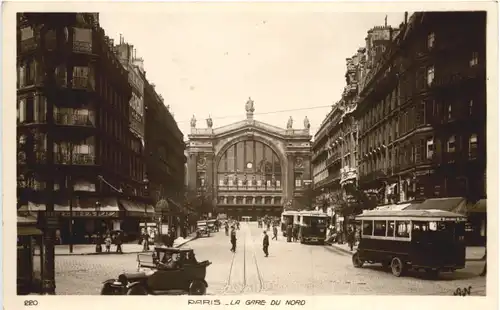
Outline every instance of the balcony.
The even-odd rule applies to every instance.
[[[37,46],[37,43],[34,37],[20,41],[20,48],[21,52],[29,52],[35,50]]]
[[[72,82],[72,87],[73,89],[92,90],[92,91],[96,89],[95,88],[93,84],[91,82],[90,78],[86,77],[75,77],[74,75]]]
[[[346,182],[351,180],[355,180],[357,177],[357,169],[355,168],[348,168],[346,169],[341,169],[341,173],[340,171],[341,176],[340,183],[342,184]]]
[[[78,41],[74,41],[73,44],[73,50],[74,52],[83,53],[89,54],[92,53],[92,45],[90,42]]]
[[[57,164],[70,165],[95,165],[96,160],[95,159],[95,155],[93,154],[89,154],[73,153],[72,156],[68,153],[58,153],[53,157],[55,157],[55,161]]]
[[[54,122],[59,125],[72,126],[95,127],[94,118],[89,115],[85,115],[68,113],[64,113],[56,112],[54,115]]]

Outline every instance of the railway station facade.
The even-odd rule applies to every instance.
[[[302,129],[293,129],[293,119],[288,120],[285,129],[254,120],[254,102],[250,97],[246,103],[246,118],[241,121],[213,129],[213,122],[211,118],[206,119],[207,128],[197,128],[195,115],[191,121],[191,131],[187,145],[188,187],[190,191],[197,191],[199,195],[211,199],[216,213],[223,213],[230,217],[239,219],[243,216],[249,216],[253,219],[265,215],[278,216],[286,203],[300,209],[301,200],[311,181],[311,143],[310,126],[307,116],[304,120]]]

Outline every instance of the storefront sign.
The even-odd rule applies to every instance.
[[[118,212],[114,211],[73,211],[72,213],[72,217],[118,217]],[[63,217],[69,217],[71,216],[70,212],[63,211],[65,212],[57,212]]]

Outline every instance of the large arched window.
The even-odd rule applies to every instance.
[[[267,188],[271,189],[276,188],[281,188],[282,184],[282,167],[278,155],[268,146],[261,142],[252,140],[246,140],[231,145],[222,155],[217,170],[219,189],[239,187],[245,188],[249,187],[262,189]]]

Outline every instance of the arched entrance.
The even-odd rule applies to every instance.
[[[258,139],[245,137],[231,141],[223,147],[217,156],[215,163],[214,185],[217,195],[217,208],[219,213],[224,213],[233,218],[240,219],[244,216],[249,216],[252,220],[265,215],[277,216],[281,213],[284,200],[284,191],[286,184],[286,167],[284,156],[278,153],[270,144]]]

